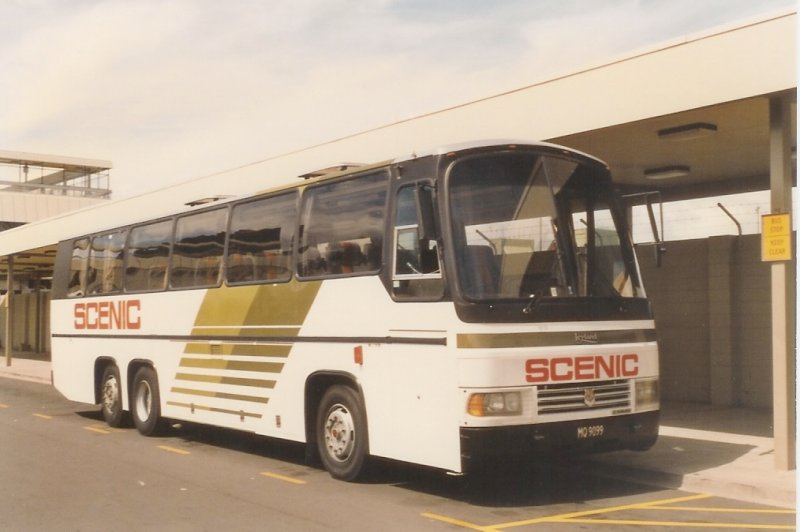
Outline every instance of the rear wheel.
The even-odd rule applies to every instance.
[[[121,427],[125,422],[126,415],[122,405],[122,390],[118,366],[111,364],[104,369],[101,384],[101,394],[102,414],[107,424],[112,427]]]
[[[131,402],[131,408],[133,420],[137,429],[142,435],[151,436],[157,433],[160,426],[160,399],[157,375],[154,369],[145,365],[136,372],[133,383]]]
[[[326,470],[335,478],[347,481],[355,480],[363,471],[368,452],[368,443],[365,412],[359,396],[355,390],[347,386],[335,385],[326,391],[319,405],[316,428],[317,442],[320,458]]]

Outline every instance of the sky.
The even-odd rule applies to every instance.
[[[795,7],[791,0],[233,0],[0,0],[0,150],[53,154],[112,161],[111,186],[117,199],[211,174],[390,123],[528,85],[631,54],[710,29]]]

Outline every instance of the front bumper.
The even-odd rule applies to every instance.
[[[654,444],[658,436],[659,411],[572,421],[564,421],[518,426],[490,427],[464,427],[460,428],[462,467],[466,471],[476,464],[511,458],[529,457],[534,461],[538,455],[559,453],[582,454],[628,449],[645,450]]]

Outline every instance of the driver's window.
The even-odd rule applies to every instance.
[[[399,189],[397,195],[394,232],[393,275],[393,293],[397,298],[438,299],[443,295],[443,286],[437,241],[420,238],[418,206],[415,192],[416,186],[407,186]]]

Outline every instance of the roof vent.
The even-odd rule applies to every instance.
[[[364,166],[362,163],[341,163],[336,165],[302,174],[299,177],[303,179],[309,179],[332,175]]]
[[[230,195],[217,195],[205,197],[190,201],[184,204],[187,206],[194,207],[204,205],[218,201],[224,199],[231,197]]]

